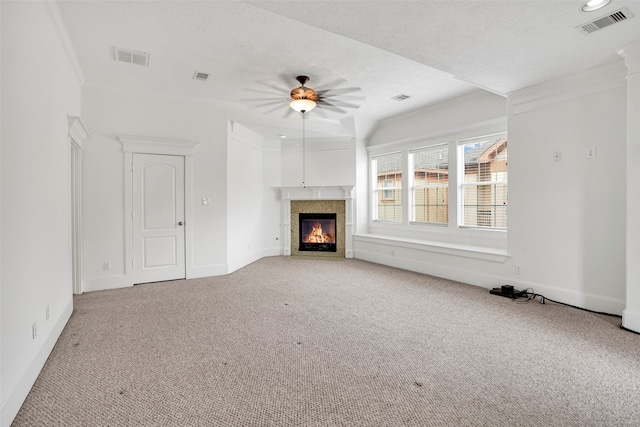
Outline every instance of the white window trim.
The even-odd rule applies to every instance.
[[[448,197],[450,194],[450,188],[451,183],[449,178],[447,184],[437,184],[415,185],[415,165],[411,157],[412,153],[431,148],[450,146],[450,142],[444,142],[446,143],[435,144],[411,149],[407,150],[407,160],[409,165],[407,174],[408,186],[408,205],[410,210],[409,213],[409,224],[418,226],[423,225],[429,226],[448,227],[450,224],[418,221],[415,220],[415,215],[414,190],[418,189],[439,188],[448,188]],[[450,167],[450,157],[448,152],[448,159],[447,161],[449,169]],[[450,178],[450,169],[448,172]],[[448,211],[448,218],[450,218],[449,213]],[[449,196],[448,200],[452,199]]]
[[[446,133],[420,138],[413,138],[401,141],[381,144],[367,147],[369,175],[369,200],[368,235],[384,235],[391,239],[411,239],[428,242],[435,247],[442,246],[460,245],[482,253],[494,252],[507,255],[507,229],[464,227],[458,227],[458,172],[459,168],[457,151],[459,142],[475,139],[484,135],[506,134],[507,122],[505,117]],[[375,203],[373,190],[376,180],[371,161],[375,157],[396,152],[403,152],[403,186],[408,190],[408,155],[409,151],[442,144],[449,144],[449,224],[418,223],[409,221],[409,199],[404,193],[403,202],[403,222],[396,222],[373,220],[375,213]]]
[[[457,205],[461,208],[456,210],[457,215],[454,219],[458,228],[463,229],[471,229],[484,230],[492,232],[507,232],[508,226],[505,228],[468,225],[463,224],[464,207],[463,188],[466,186],[470,186],[502,184],[508,184],[508,179],[505,181],[485,181],[470,183],[464,183],[464,176],[465,171],[463,146],[473,142],[490,138],[492,139],[501,136],[509,137],[507,131],[504,131],[456,141],[455,150],[456,150],[457,168],[456,178],[457,188],[456,187]]]

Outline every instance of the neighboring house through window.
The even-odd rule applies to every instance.
[[[374,184],[373,187],[373,220],[379,221],[402,222],[402,153],[397,152],[371,158]]]
[[[417,148],[409,147],[399,152],[371,156],[372,202],[372,220],[418,225],[436,225],[503,230],[507,229],[508,198],[507,134],[501,133],[484,137],[469,139]],[[458,172],[450,174],[449,153],[456,153],[457,158],[453,170]],[[403,200],[406,196],[409,213],[403,217]],[[403,165],[407,168],[406,186],[403,190]],[[450,206],[450,195],[456,203]],[[450,209],[452,217],[450,222]]]
[[[443,144],[409,151],[410,177],[412,181],[410,185],[411,214],[410,221],[418,223],[439,224],[448,224],[449,193],[449,179],[448,144]]]
[[[460,182],[460,209],[459,226],[507,229],[507,139],[505,134],[491,137],[466,141],[459,145],[459,159],[464,165],[460,168],[463,172]]]

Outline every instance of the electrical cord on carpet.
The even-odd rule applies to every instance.
[[[528,303],[533,300],[539,297],[540,299],[540,303],[544,304],[548,301],[553,303],[562,305],[574,308],[596,314],[622,318],[619,315],[603,312],[596,311],[557,301],[546,297],[540,294],[535,293],[532,288],[528,288],[522,291],[521,291],[518,297],[514,298],[514,301],[520,303]]]

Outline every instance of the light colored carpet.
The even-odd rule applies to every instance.
[[[356,260],[334,261],[274,257],[261,260],[227,276],[148,284],[120,290],[94,292],[75,297],[73,315],[15,421],[14,426],[514,426],[603,426],[640,425],[640,336],[620,329],[620,318],[597,315],[556,304],[519,304],[480,288]]]

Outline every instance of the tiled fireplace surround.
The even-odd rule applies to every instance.
[[[353,258],[352,244],[353,224],[353,206],[352,191],[355,186],[329,186],[325,187],[280,187],[284,237],[284,256],[337,258]],[[299,234],[298,213],[337,213],[337,252],[313,252],[299,251]]]

